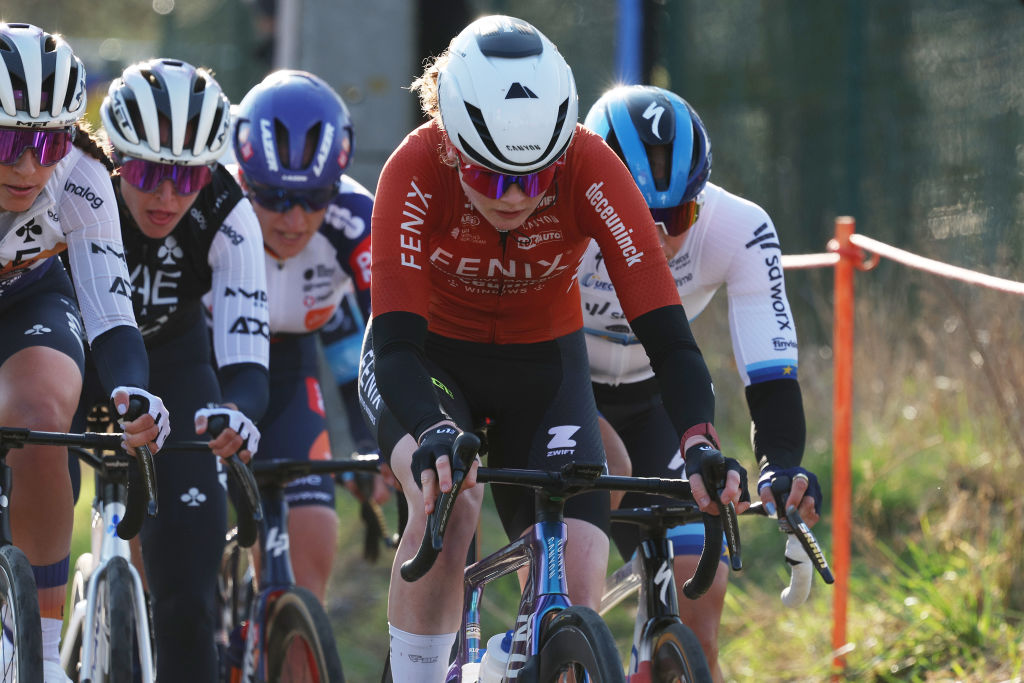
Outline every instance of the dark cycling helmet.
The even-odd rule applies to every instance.
[[[529,23],[512,17],[496,15],[477,19],[454,38],[449,48],[449,60],[439,68],[438,102],[443,125],[448,137],[466,162],[508,175],[520,175],[538,171],[554,163],[563,155],[573,136],[578,118],[578,96],[571,69],[552,42]]]
[[[86,112],[85,68],[65,40],[59,35],[48,33],[28,23],[0,23],[0,126],[33,129],[65,128],[72,125]]]
[[[633,85],[619,87],[605,93],[588,112],[584,125],[603,137],[626,164],[650,208],[663,209],[675,207],[694,200],[706,185],[711,169],[711,144],[706,129],[695,111],[686,101],[674,93],[654,86]],[[654,178],[648,153],[653,146],[670,146],[668,173]]]
[[[335,186],[349,163],[354,145],[353,127],[348,110],[340,96],[323,80],[312,73],[294,70],[280,70],[272,73],[248,92],[240,103],[236,116],[234,139],[235,157],[247,182],[288,190],[313,190]]]
[[[230,123],[230,102],[210,72],[179,60],[167,59],[152,59],[129,66],[109,87],[107,96],[101,104],[100,113],[103,125],[118,155],[162,163],[192,166],[201,166],[213,164],[226,148]]]

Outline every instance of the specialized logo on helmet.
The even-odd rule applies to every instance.
[[[661,117],[665,110],[662,106],[658,105],[657,102],[652,101],[643,113],[642,118],[651,120],[652,134],[659,139],[662,139],[658,129]]]
[[[274,146],[273,134],[271,126],[271,122],[267,119],[260,119],[261,138],[268,169],[273,172],[278,172],[280,169],[277,161],[276,152]]]
[[[313,168],[314,173],[318,177],[322,174],[327,160],[330,149],[333,143],[333,139],[335,131],[335,127],[331,124],[327,123],[325,129]]]
[[[505,99],[538,99],[538,96],[528,88],[517,82],[511,85],[506,95]]]

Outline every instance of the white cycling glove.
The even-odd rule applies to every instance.
[[[240,411],[225,407],[214,407],[210,408],[203,408],[196,411],[195,418],[204,417],[209,421],[213,416],[221,416],[228,420],[227,427],[236,432],[243,440],[243,450],[248,450],[254,457],[257,451],[260,439],[260,432],[253,422],[244,414]]]
[[[170,432],[170,426],[169,413],[161,398],[141,388],[125,386],[119,386],[113,390],[110,397],[112,402],[116,393],[123,392],[129,394],[129,399],[138,398],[143,400],[145,412],[152,416],[159,431],[155,441],[158,449],[162,447]],[[119,424],[124,425],[124,413],[120,411],[122,407],[127,408],[127,406],[116,406]]]

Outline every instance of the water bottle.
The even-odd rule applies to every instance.
[[[479,679],[480,683],[500,683],[505,674],[512,642],[513,631],[509,630],[505,633],[494,634],[488,641],[487,646],[480,664]]]

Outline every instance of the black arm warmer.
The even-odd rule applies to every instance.
[[[714,418],[714,395],[710,374],[691,331],[682,306],[674,305],[655,309],[638,317],[630,322],[633,331],[644,347],[658,380],[664,405],[680,437],[688,429],[698,423],[712,423]]]
[[[752,446],[760,467],[766,462],[781,468],[795,467],[800,465],[805,447],[806,429],[800,386],[795,379],[777,379],[747,386],[745,391],[752,421]]]
[[[372,327],[374,358],[374,369],[377,387],[385,403],[403,427],[418,440],[425,430],[438,422],[451,419],[440,406],[429,374],[424,366],[423,352],[427,329],[427,321],[423,317],[409,312],[393,311],[372,318]]]
[[[258,363],[236,363],[219,368],[219,379],[222,390],[222,402],[235,404],[239,411],[255,422],[262,418],[269,404],[269,379],[267,369]]]
[[[149,373],[149,364],[148,355],[140,332],[135,326],[121,325],[104,332],[97,337],[91,345],[92,356],[102,384],[108,394],[120,385],[144,389],[148,389]]]

